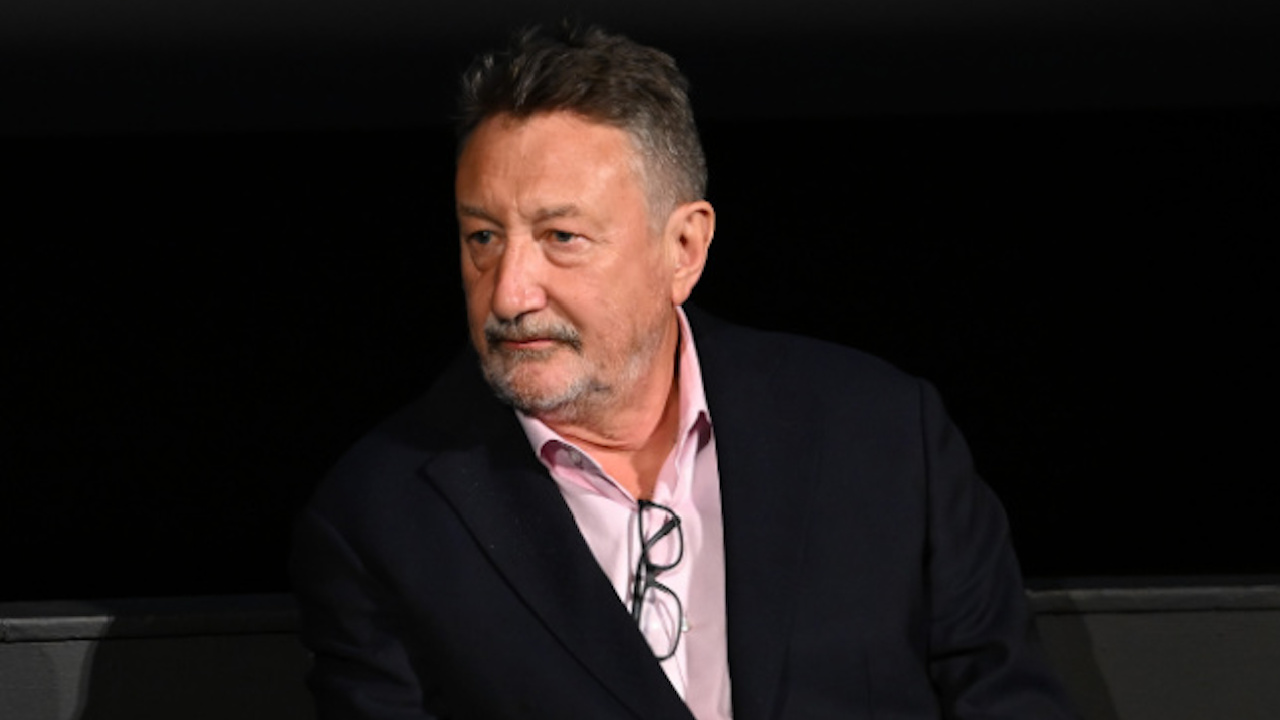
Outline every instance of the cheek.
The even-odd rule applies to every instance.
[[[461,264],[461,278],[464,295],[469,305],[475,302],[480,301],[490,293],[492,282],[492,273],[483,273],[464,257]]]
[[[468,277],[464,275],[463,288],[469,326],[472,334],[478,343],[483,333],[483,327],[490,314],[490,300],[491,294],[487,291],[482,278]]]
[[[628,286],[629,297],[628,302],[633,308],[633,314],[643,315],[670,304],[671,272],[662,257],[647,256],[643,264],[639,266],[629,279]]]

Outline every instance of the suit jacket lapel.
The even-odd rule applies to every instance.
[[[690,309],[707,398],[716,438],[724,528],[729,657],[735,719],[752,720],[774,716],[782,674],[805,538],[804,527],[812,494],[804,480],[810,473],[812,429],[797,421],[783,389],[773,379],[768,358],[751,355],[757,362],[743,363],[743,356],[751,351],[732,339],[737,330]]]
[[[456,407],[467,408],[466,418],[455,418],[454,433],[461,431],[463,441],[431,458],[422,470],[450,502],[492,562],[545,625],[588,670],[640,718],[691,718],[584,541],[555,483],[537,461],[511,410],[495,402],[484,385],[459,393],[466,396]]]

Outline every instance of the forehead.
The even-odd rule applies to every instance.
[[[541,204],[590,201],[594,197],[627,195],[646,205],[643,188],[640,156],[629,133],[619,128],[567,112],[551,112],[520,118],[504,114],[490,117],[478,125],[467,140],[458,159],[456,189],[458,203],[467,205],[516,204],[532,209]]]

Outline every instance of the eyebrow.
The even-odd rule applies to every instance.
[[[580,214],[580,209],[574,204],[563,205],[540,209],[534,214],[533,221],[536,223],[558,218],[571,217]],[[502,224],[497,219],[482,208],[465,204],[459,204],[457,210],[460,216],[477,218],[498,225]]]
[[[478,207],[459,203],[457,207],[458,214],[462,216],[471,217],[487,221],[496,224],[500,224],[497,220],[482,209]]]
[[[579,209],[576,205],[570,204],[540,209],[534,215],[534,222],[541,222],[552,219],[575,216],[579,214]]]

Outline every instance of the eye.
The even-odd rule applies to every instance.
[[[539,232],[539,242],[552,262],[561,265],[571,264],[583,261],[588,256],[594,242],[582,234],[567,230],[547,228]]]
[[[490,269],[501,256],[503,251],[503,239],[499,232],[493,230],[483,229],[463,233],[463,245],[464,251],[476,268],[480,270]]]

